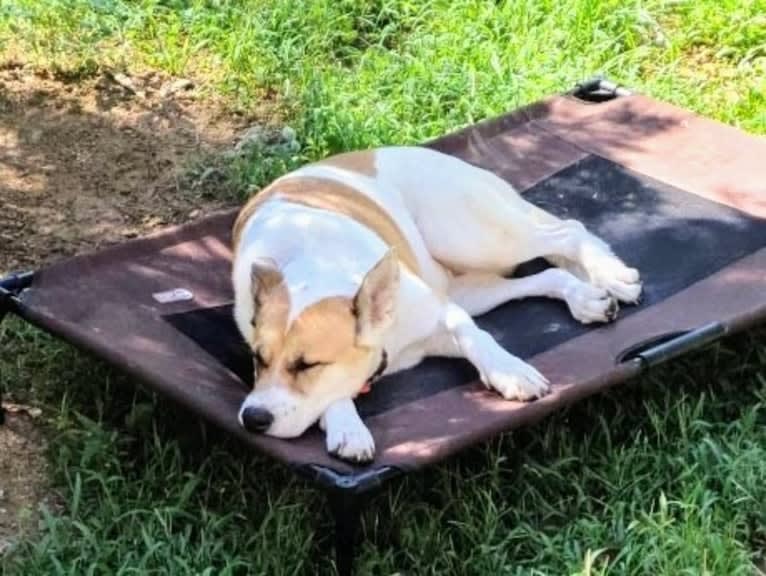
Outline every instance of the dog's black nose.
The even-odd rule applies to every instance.
[[[251,406],[244,409],[242,413],[242,422],[245,429],[250,432],[255,433],[266,431],[272,423],[274,419],[273,415],[266,409],[262,407],[255,407]]]

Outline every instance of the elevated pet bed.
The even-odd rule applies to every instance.
[[[509,303],[480,318],[480,324],[509,349],[532,363],[553,382],[553,394],[528,404],[504,401],[478,384],[474,370],[464,361],[433,359],[412,370],[381,380],[357,404],[377,443],[376,461],[365,467],[355,467],[327,456],[322,435],[314,428],[298,440],[286,441],[246,433],[237,422],[237,408],[251,385],[251,361],[231,319],[232,292],[229,284],[231,211],[87,255],[73,257],[34,272],[3,279],[0,309],[14,312],[31,323],[105,359],[327,489],[337,522],[338,569],[343,574],[351,573],[352,547],[361,496],[392,477],[439,461],[471,445],[544,416],[570,402],[626,380],[656,364],[758,322],[766,316],[766,141],[597,79],[575,89],[426,144],[493,171],[524,192],[531,201],[559,215],[580,220],[612,244],[617,253],[640,270],[645,283],[642,305],[623,308],[616,324],[584,328],[571,319],[563,302],[538,299]],[[531,262],[519,274],[538,269],[541,263]]]

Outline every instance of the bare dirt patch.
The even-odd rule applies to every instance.
[[[30,416],[21,411],[6,413],[5,424],[0,427],[0,506],[0,557],[11,548],[19,534],[32,527],[35,520],[35,512],[40,505],[55,507],[54,499],[48,489],[47,461],[45,457],[45,444],[42,433]]]
[[[200,103],[194,83],[151,73],[137,78],[108,73],[82,81],[68,83],[17,65],[8,65],[0,71],[0,256],[0,272],[29,268],[75,252],[87,251],[173,223],[187,221],[222,206],[225,200],[201,197],[180,182],[180,175],[192,160],[231,146],[248,123],[207,100]]]
[[[202,102],[193,83],[152,73],[132,78],[110,73],[70,82],[14,64],[0,65],[0,273],[37,268],[50,261],[143,234],[165,225],[192,220],[233,201],[199,193],[183,175],[188,167],[233,146],[251,123],[249,118],[235,116],[208,98]],[[48,484],[43,427],[22,410],[7,414],[5,426],[0,426],[0,557],[27,528],[34,528],[41,503],[55,509],[55,499]]]

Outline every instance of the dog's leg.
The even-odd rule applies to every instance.
[[[442,311],[438,329],[426,340],[415,343],[391,360],[389,370],[393,372],[413,366],[426,356],[458,357],[467,359],[476,367],[483,383],[488,387],[495,389],[505,398],[511,400],[527,400],[545,395],[548,390],[548,381],[532,366],[503,349],[491,335],[477,326],[468,311],[455,302],[448,301]],[[479,314],[510,298],[527,296],[535,283],[539,286],[556,283],[556,276],[565,271],[554,271],[552,275],[546,271],[546,275],[527,285],[526,289],[518,284],[506,284],[507,280],[496,276],[473,274],[464,276],[451,287],[456,297],[467,305],[472,313]]]
[[[520,210],[512,205],[508,208],[511,216],[516,212],[516,221],[505,219],[506,225],[516,227],[513,236],[522,244],[515,252],[513,259],[519,263],[543,256],[556,265],[561,265],[579,278],[607,291],[619,301],[634,303],[640,298],[641,286],[638,271],[625,265],[623,261],[614,254],[608,244],[588,231],[582,223],[574,220],[562,220],[528,203],[525,210]],[[502,211],[497,211],[498,217],[502,217]]]
[[[561,228],[569,228],[570,240],[566,244],[563,250],[540,255],[552,264],[568,271],[581,280],[605,289],[620,301],[634,303],[639,300],[642,289],[638,271],[629,267],[615,254],[607,243],[586,229],[584,225],[574,220],[562,220],[546,211],[528,202],[527,210],[532,220],[542,225],[541,230]]]
[[[344,460],[360,463],[372,461],[375,453],[375,447],[372,435],[359,416],[352,399],[343,399],[331,404],[321,418],[319,424],[321,429],[325,431],[327,452]]]
[[[486,171],[475,169],[471,176],[456,180],[455,188],[440,190],[438,202],[430,202],[421,210],[429,217],[418,219],[418,226],[431,254],[444,265],[453,270],[465,272],[488,271],[503,274],[522,263],[542,256],[557,265],[561,265],[579,278],[607,291],[619,301],[636,302],[642,292],[638,271],[623,264],[606,243],[591,233],[579,222],[572,220],[562,220],[530,203],[517,193],[505,181]]]
[[[477,326],[469,314],[457,304],[450,302],[445,307],[443,317],[443,328],[446,334],[439,334],[432,340],[437,345],[428,353],[435,355],[464,357],[475,366],[484,384],[496,390],[507,400],[528,400],[546,395],[549,388],[548,381],[532,366],[502,348],[491,335]]]
[[[606,290],[581,281],[565,269],[551,268],[534,275],[520,278],[506,278],[490,273],[469,273],[450,279],[449,292],[450,299],[461,307],[472,316],[480,315],[507,301],[535,296],[540,296],[564,300],[574,318],[583,323],[606,322],[615,319],[618,308],[617,303]]]
[[[554,265],[565,269],[581,280],[608,291],[616,300],[633,304],[639,300],[642,289],[638,271],[629,267],[613,252],[608,244],[587,230],[583,224],[574,220],[563,220],[520,198],[526,204],[525,208],[529,221],[535,224],[531,243],[534,248],[535,257],[544,257]]]

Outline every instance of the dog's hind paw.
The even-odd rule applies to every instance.
[[[562,299],[567,305],[571,314],[575,319],[584,324],[599,322],[610,322],[616,320],[619,310],[618,300],[605,288],[594,285],[581,279],[582,271],[579,271],[580,276],[574,274],[570,269],[562,268],[550,268],[538,275],[540,285],[544,286],[544,291],[546,295]]]
[[[580,322],[586,324],[597,322],[610,322],[616,320],[619,310],[619,306],[617,301],[607,289],[591,285],[574,278],[572,283],[563,292],[564,298],[573,317]]]
[[[604,289],[618,301],[632,304],[639,303],[642,287],[638,270],[627,266],[616,256],[612,254],[602,254],[586,266],[591,283],[596,286]]]

